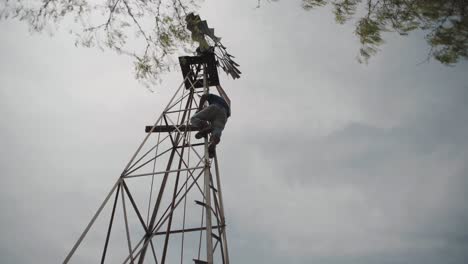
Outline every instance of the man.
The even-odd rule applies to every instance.
[[[194,136],[198,139],[205,137],[210,133],[211,133],[210,143],[208,149],[210,158],[214,157],[215,150],[216,146],[220,141],[221,135],[227,121],[227,119],[230,115],[230,106],[223,97],[218,96],[214,94],[205,94],[201,96],[197,113],[191,118],[191,124],[196,127],[200,128],[200,131]],[[210,104],[207,107],[203,108],[206,101]],[[226,95],[223,91],[222,95]]]

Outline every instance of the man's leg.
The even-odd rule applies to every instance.
[[[212,129],[212,134],[210,139],[210,143],[208,149],[210,158],[214,157],[216,146],[218,144],[219,144],[222,133],[223,130],[227,121],[227,117],[225,111],[222,109],[218,108],[218,111],[215,118],[212,123],[213,131]]]
[[[216,131],[214,128],[212,135],[210,139],[210,143],[208,147],[209,158],[213,158],[215,153],[217,143],[218,145],[220,141],[220,133],[214,131]]]
[[[199,139],[206,136],[207,134],[211,132],[212,128],[208,123],[208,121],[211,122],[214,118],[215,113],[214,109],[210,105],[194,115],[191,119],[191,124],[196,127],[200,129],[200,131],[194,136],[198,139]]]
[[[192,125],[193,126],[201,129],[207,126],[208,124],[206,118],[205,120],[206,116],[201,112],[204,110],[202,110],[191,117],[190,122]]]
[[[200,130],[200,131],[195,134],[195,138],[197,139],[201,139],[203,137],[207,137],[208,135],[208,134],[212,132],[212,126],[208,124],[206,125],[208,126],[206,126]]]

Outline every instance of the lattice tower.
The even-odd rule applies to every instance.
[[[208,139],[194,139],[196,128],[190,125],[190,118],[196,111],[200,96],[204,93],[208,93],[211,86],[219,86],[219,81],[213,55],[199,56],[178,58],[181,64],[184,80],[154,124],[146,127],[146,136],[97,211],[65,259],[63,263],[88,261],[107,263],[218,263],[229,264],[226,229],[218,159],[216,153],[211,160],[208,155]],[[82,249],[88,240],[92,240],[87,245],[91,250]],[[84,255],[80,261],[78,252]],[[90,256],[96,257],[90,261]]]

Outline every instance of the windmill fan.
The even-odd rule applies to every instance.
[[[209,28],[206,20],[201,20],[200,16],[196,15],[190,12],[186,17],[187,29],[191,31],[193,40],[199,43],[199,47],[197,49],[198,54],[210,53],[214,53],[216,57],[216,66],[220,67],[229,75],[234,79],[240,78],[241,71],[238,69],[239,65],[233,59],[235,57],[228,53],[225,46],[220,42],[221,38],[215,36],[213,28]]]

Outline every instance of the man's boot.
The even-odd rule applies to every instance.
[[[209,158],[213,158],[215,156],[216,144],[213,142],[211,142],[208,147],[208,152]]]
[[[212,130],[212,126],[207,123],[209,122],[204,122],[202,127],[199,132],[196,133],[195,136],[196,139],[199,139],[203,137],[207,137],[207,136]]]
[[[210,143],[208,147],[208,150],[209,158],[213,158],[215,154],[216,146],[220,141],[220,137],[215,135],[210,138]]]

